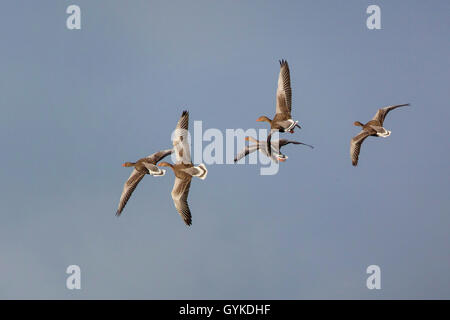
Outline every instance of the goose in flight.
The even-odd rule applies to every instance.
[[[390,111],[403,106],[409,106],[409,104],[401,104],[397,105],[389,106],[379,109],[373,118],[368,122],[365,125],[358,121],[354,122],[354,125],[362,127],[360,133],[351,139],[350,148],[350,155],[352,162],[352,166],[357,166],[361,145],[366,138],[370,136],[381,137],[387,138],[392,132],[383,127],[384,122],[385,118]]]
[[[249,154],[254,152],[258,150],[268,157],[272,159],[273,161],[278,163],[279,161],[283,162],[287,160],[287,156],[281,153],[280,148],[288,144],[305,145],[313,149],[313,146],[300,142],[292,140],[285,139],[281,139],[277,140],[271,142],[271,147],[272,151],[269,156],[268,147],[267,149],[268,144],[266,141],[262,141],[255,139],[252,137],[246,137],[244,140],[253,142],[255,144],[247,146],[242,150],[238,153],[234,160],[234,163],[238,161]]]
[[[173,137],[173,143],[176,160],[175,164],[171,164],[167,162],[162,162],[157,165],[169,167],[173,170],[175,176],[175,180],[171,195],[175,206],[178,212],[187,226],[192,225],[192,217],[187,200],[191,183],[192,177],[195,176],[203,180],[206,178],[208,172],[204,164],[200,164],[199,166],[194,166],[191,161],[188,140],[188,129],[189,115],[188,111],[183,111],[176,128]]]
[[[133,171],[128,179],[125,183],[123,189],[116,214],[116,216],[120,216],[126,204],[139,183],[147,173],[154,176],[162,176],[165,174],[165,170],[159,168],[155,165],[161,160],[173,152],[172,148],[167,150],[160,151],[153,154],[147,157],[139,159],[137,162],[127,162],[123,163],[122,167],[134,167]]]
[[[267,144],[270,145],[271,137],[272,133],[277,131],[280,132],[287,132],[294,133],[294,128],[296,127],[301,128],[297,121],[292,120],[291,112],[292,102],[292,92],[290,82],[290,73],[288,64],[286,60],[280,60],[280,71],[278,81],[278,85],[276,93],[276,113],[273,119],[263,116],[259,117],[256,121],[264,121],[270,123],[270,132],[267,138]],[[272,150],[268,149],[270,155]]]

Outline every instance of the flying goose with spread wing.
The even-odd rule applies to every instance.
[[[258,150],[268,157],[273,161],[278,163],[279,161],[283,162],[287,160],[287,156],[281,153],[281,147],[286,146],[284,145],[290,144],[305,145],[313,149],[313,146],[300,142],[292,140],[285,139],[281,139],[273,141],[271,141],[271,147],[272,151],[269,156],[268,145],[267,141],[261,141],[249,136],[245,138],[246,141],[250,141],[254,143],[253,145],[249,145],[239,152],[235,158],[234,163],[238,161],[249,154],[254,152]]]
[[[199,166],[194,166],[191,161],[188,139],[188,129],[189,115],[188,111],[183,111],[175,130],[173,137],[173,145],[177,163],[173,164],[166,162],[159,163],[158,166],[163,166],[170,167],[173,171],[175,176],[175,180],[171,195],[175,206],[178,212],[183,219],[186,225],[190,226],[192,223],[192,217],[187,200],[191,183],[192,177],[195,176],[203,180],[206,178],[208,172],[204,164],[200,164]]]
[[[264,121],[270,123],[270,132],[267,138],[267,144],[270,145],[272,132],[287,132],[294,133],[294,128],[296,127],[301,128],[297,121],[293,120],[291,115],[292,103],[292,93],[290,81],[290,73],[288,64],[286,60],[280,60],[280,71],[278,81],[278,85],[276,93],[276,113],[273,119],[263,116],[259,117],[256,121]],[[272,150],[268,149],[270,155]]]
[[[125,183],[123,189],[116,214],[116,216],[120,216],[123,210],[129,199],[139,183],[144,177],[147,174],[155,176],[162,176],[165,174],[165,170],[159,168],[155,165],[161,160],[172,153],[174,149],[169,149],[167,150],[159,151],[147,157],[139,159],[137,162],[126,162],[121,165],[124,167],[134,167],[133,171],[128,179]]]
[[[370,121],[365,124],[358,121],[354,122],[354,125],[362,127],[362,129],[360,133],[351,139],[350,148],[350,154],[353,166],[357,166],[358,162],[361,145],[367,137],[371,136],[387,138],[386,137],[390,136],[391,132],[383,127],[384,122],[385,118],[390,111],[403,106],[409,106],[409,104],[402,104],[398,105],[388,106],[378,110],[374,117]]]

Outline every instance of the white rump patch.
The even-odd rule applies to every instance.
[[[201,172],[195,175],[193,175],[203,180],[206,178],[208,171],[206,168],[206,167],[203,163],[201,164],[196,167],[195,168]]]
[[[377,133],[377,136],[386,138],[387,137],[391,135],[391,131],[387,130],[386,131],[386,132],[381,133]]]
[[[293,129],[298,123],[298,121],[294,121],[291,119],[287,120],[292,123],[291,124],[286,130],[288,131]]]
[[[163,169],[159,169],[159,167],[157,171],[155,170],[149,170],[150,174],[154,176],[164,176],[166,172],[167,171]]]

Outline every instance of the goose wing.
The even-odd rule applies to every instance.
[[[381,127],[383,124],[386,116],[390,111],[400,107],[407,106],[409,106],[409,104],[399,104],[401,105],[397,105],[389,106],[379,109],[375,115],[372,120],[380,121]]]
[[[191,163],[191,159],[188,140],[188,132],[189,112],[184,110],[177,124],[175,131],[173,135],[173,142],[174,150],[176,158],[176,164],[184,163],[186,164]]]
[[[191,183],[191,179],[181,179],[176,176],[173,189],[171,194],[175,206],[178,212],[182,218],[186,225],[190,226],[192,223],[192,218],[191,214],[187,200]]]
[[[350,148],[350,154],[353,166],[357,166],[361,145],[364,140],[371,134],[363,129],[359,134],[351,139]]]
[[[308,144],[293,140],[284,139],[280,139],[278,142],[278,144],[280,148],[288,144],[292,144],[303,145],[307,146],[311,148],[315,148],[313,146]],[[273,143],[272,141],[272,145],[277,142],[278,141],[274,141]]]
[[[236,162],[243,158],[249,154],[259,149],[259,146],[256,144],[248,146],[247,146],[239,152],[236,156],[234,160],[234,162]]]
[[[168,150],[163,150],[155,153],[147,157],[148,161],[149,162],[155,164],[157,163],[164,158],[169,155],[173,152],[173,149],[166,149]]]
[[[133,169],[133,170],[127,181],[125,182],[122,193],[120,199],[118,209],[116,213],[116,216],[120,216],[126,204],[139,183],[143,178],[145,174],[140,172],[135,169]]]
[[[288,63],[284,60],[280,60],[280,71],[278,81],[278,85],[276,94],[277,98],[276,109],[276,113],[285,113],[290,114],[291,112],[292,95],[290,81],[290,73]]]

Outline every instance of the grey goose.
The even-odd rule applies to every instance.
[[[116,216],[120,216],[123,210],[129,199],[139,183],[144,177],[147,174],[155,176],[162,176],[165,174],[165,170],[159,168],[155,165],[161,160],[172,153],[174,149],[169,149],[167,150],[159,151],[147,157],[142,158],[135,162],[126,162],[121,165],[124,167],[134,167],[132,172],[128,179],[124,184],[117,211],[116,212]]]
[[[400,107],[409,106],[409,104],[402,104],[398,105],[388,106],[378,110],[374,117],[370,121],[365,124],[358,121],[354,122],[354,125],[362,127],[362,129],[359,134],[352,138],[350,144],[350,155],[353,166],[357,166],[360,152],[361,146],[365,139],[370,136],[381,137],[387,138],[386,137],[390,136],[391,132],[383,127],[385,118],[390,111]]]
[[[292,93],[290,81],[290,73],[288,64],[286,60],[280,60],[280,69],[276,94],[276,113],[273,119],[271,119],[266,116],[261,116],[255,121],[262,121],[270,123],[270,131],[267,140],[268,145],[270,145],[271,137],[272,133],[277,131],[280,132],[287,132],[294,133],[294,128],[296,127],[301,128],[297,121],[293,120],[291,115],[292,105]],[[271,153],[271,149],[269,149],[269,156]]]
[[[287,160],[287,156],[281,153],[280,148],[288,144],[304,145],[313,148],[313,146],[297,141],[285,139],[282,139],[271,141],[271,153],[269,154],[267,141],[258,140],[252,137],[246,137],[245,140],[255,143],[247,146],[236,155],[234,162],[238,161],[249,154],[254,152],[258,150],[275,162],[279,162],[279,161],[283,162]]]
[[[199,166],[194,166],[191,161],[188,140],[188,130],[189,112],[184,110],[177,124],[173,138],[174,151],[176,158],[175,164],[171,164],[167,162],[162,162],[157,165],[169,167],[173,170],[175,176],[175,180],[171,195],[176,209],[187,226],[192,225],[192,215],[187,200],[192,178],[194,176],[204,180],[206,177],[208,172],[204,164],[200,164]]]

